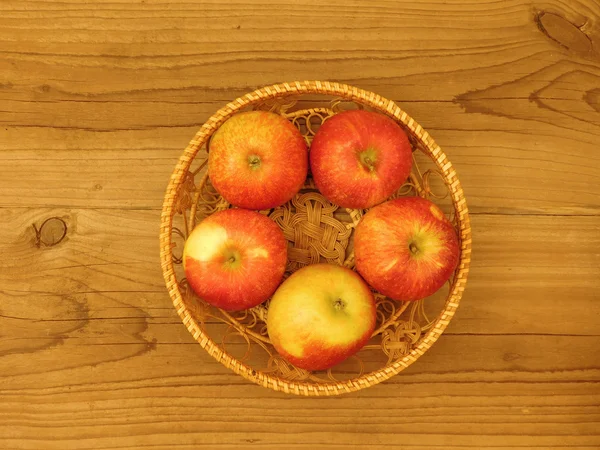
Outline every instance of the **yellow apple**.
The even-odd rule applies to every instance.
[[[359,275],[351,270],[333,264],[315,264],[304,267],[293,274],[276,290],[269,306],[267,322],[268,334],[272,344],[280,355],[297,367],[311,371],[327,369],[343,361],[361,349],[369,339],[374,329],[376,321],[376,308],[373,295],[369,288]]]

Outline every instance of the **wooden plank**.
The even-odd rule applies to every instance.
[[[150,358],[159,357],[154,352],[158,349],[164,364],[173,364],[172,369],[163,369],[162,374],[168,377],[172,370],[189,370],[197,365],[207,366],[205,375],[223,374],[229,383],[245,382],[242,378],[230,372],[213,359],[200,347],[173,313],[170,320],[141,317],[96,318],[93,314],[80,320],[55,319],[56,325],[50,324],[50,320],[31,320],[31,335],[16,334],[17,329],[10,321],[25,320],[15,316],[3,317],[7,339],[3,340],[0,353],[6,365],[1,373],[9,385],[35,379],[35,386],[47,386],[38,379],[46,376],[50,385],[64,378],[65,374],[104,365],[115,368],[123,362],[148,354]],[[600,363],[599,336],[572,336],[531,334],[524,340],[520,334],[459,334],[447,333],[417,362],[390,383],[410,384],[424,382],[432,383],[457,382],[503,383],[512,382],[530,383],[547,381],[554,375],[563,382],[600,382]],[[381,367],[381,357],[377,352],[365,351],[360,354],[367,372]],[[245,353],[246,344],[227,343],[227,350],[235,355]],[[347,365],[347,373],[358,373],[354,368]],[[22,360],[25,354],[31,357],[26,361]],[[254,360],[263,362],[258,355]],[[552,358],[547,357],[548,352],[552,352]],[[218,342],[220,336],[213,335]]]
[[[60,6],[47,2],[29,2],[28,9],[15,0],[2,3],[2,30],[0,36],[9,56],[23,63],[45,61],[47,83],[42,92],[52,91],[53,85],[75,94],[122,94],[131,88],[143,95],[180,86],[197,86],[224,94],[230,80],[235,80],[239,94],[248,87],[263,85],[269,73],[285,74],[292,73],[299,79],[311,78],[315,73],[346,80],[370,80],[371,86],[386,87],[401,78],[414,82],[410,94],[420,100],[423,93],[429,99],[452,99],[459,91],[488,88],[492,72],[499,84],[515,80],[515,62],[527,63],[527,75],[549,62],[530,57],[553,49],[555,64],[564,56],[589,62],[596,57],[595,49],[569,51],[584,33],[569,35],[562,41],[549,29],[540,29],[540,16],[561,15],[567,24],[584,25],[593,41],[600,12],[594,0],[557,1],[534,10],[523,0],[502,4],[493,1],[444,3],[425,1],[413,6],[391,4],[387,2],[346,2],[332,5],[324,1],[296,2],[293,13],[279,0],[250,5],[242,3],[186,3],[129,5],[124,2],[105,4],[92,11],[80,2],[62,2]],[[38,83],[39,68],[21,73],[19,66],[11,65],[6,77],[18,71],[21,78],[11,77],[12,87]],[[432,84],[418,72],[420,67],[427,74],[445,74],[453,82]],[[489,69],[473,79],[468,69]],[[513,67],[507,72],[498,69],[502,62]],[[70,77],[65,77],[62,66],[70,66]],[[128,27],[118,26],[118,20],[128,20]],[[173,69],[177,71],[179,82],[173,82]],[[102,84],[89,83],[96,79],[105,79]],[[253,65],[260,61],[261,71]]]
[[[61,207],[94,208],[98,207],[159,209],[162,205],[165,188],[179,156],[196,129],[184,125],[179,134],[171,131],[162,137],[160,131],[102,132],[80,131],[73,135],[65,130],[43,131],[28,138],[20,139],[23,133],[12,129],[1,131],[5,138],[0,140],[10,147],[0,153],[0,188],[4,194],[0,204],[7,207],[52,205]],[[600,161],[594,157],[593,143],[574,142],[554,135],[525,137],[519,133],[476,129],[486,127],[493,118],[475,113],[473,121],[467,121],[458,105],[440,103],[433,117],[430,103],[411,106],[423,117],[437,118],[439,126],[449,127],[442,132],[430,130],[446,151],[458,172],[466,193],[469,207],[475,213],[598,214],[600,210],[600,185],[597,181]],[[516,123],[516,119],[504,123],[510,128]],[[123,141],[131,143],[131,147],[123,148]],[[522,127],[528,127],[527,121],[521,120]]]
[[[38,324],[32,329],[61,336],[79,322],[90,319],[104,321],[104,327],[126,319],[135,327],[145,327],[148,320],[167,322],[176,330],[180,324],[172,309],[163,281],[158,254],[158,211],[121,210],[3,209],[0,214],[1,241],[0,251],[9,257],[0,261],[1,311],[5,328],[13,330],[9,335],[17,336],[36,319]],[[473,219],[473,260],[467,288],[456,318],[448,332],[460,334],[512,333],[572,335],[599,335],[597,324],[600,314],[597,292],[600,275],[600,224],[597,217],[475,215]],[[61,217],[67,225],[66,239],[54,246],[37,248],[34,228],[50,217]],[[11,322],[10,317],[21,318]]]
[[[376,445],[410,448],[427,445],[442,446],[449,440],[458,448],[477,447],[478,439],[485,437],[488,446],[563,448],[567,446],[595,446],[599,441],[600,403],[600,371],[597,337],[564,338],[538,335],[525,341],[520,337],[488,336],[445,336],[423,358],[400,375],[381,385],[331,401],[290,397],[252,385],[211,359],[197,344],[159,343],[150,347],[141,342],[124,345],[99,345],[103,338],[99,335],[95,344],[70,339],[62,345],[39,350],[25,361],[19,354],[4,356],[0,373],[0,445],[4,448],[116,448],[148,445],[167,446],[174,441],[181,444],[275,445],[331,442],[365,448]],[[156,334],[156,327],[150,327],[145,334],[149,337]],[[505,358],[516,349],[520,352],[518,358]],[[574,359],[573,354],[589,356]]]

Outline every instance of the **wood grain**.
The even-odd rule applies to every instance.
[[[600,448],[600,115],[600,4],[595,0],[370,1],[169,1],[3,0],[0,4],[0,320],[0,449],[239,449],[337,449]],[[291,398],[250,384],[209,357],[188,334],[175,313],[164,286],[158,256],[158,223],[166,183],[180,153],[200,125],[219,107],[247,91],[266,84],[303,79],[329,79],[354,84],[393,99],[430,131],[456,167],[473,214],[473,264],[463,302],[447,332],[416,364],[384,384],[347,396],[329,399]],[[54,217],[40,236],[41,223]]]
[[[26,373],[4,379],[12,389],[2,389],[1,426],[3,447],[43,448],[133,448],[147,446],[167,447],[175,442],[182,445],[241,446],[252,444],[273,449],[285,444],[296,444],[296,449],[327,442],[365,448],[375,445],[389,446],[441,447],[450,442],[457,448],[479,447],[477,436],[484,436],[490,446],[563,448],[567,446],[597,446],[598,392],[594,392],[600,371],[582,362],[573,365],[572,351],[584,351],[593,342],[588,338],[577,338],[562,346],[547,337],[534,338],[521,353],[521,359],[510,361],[503,357],[501,348],[512,341],[496,337],[478,339],[475,348],[471,338],[447,337],[423,359],[424,365],[412,368],[386,385],[335,400],[283,398],[278,394],[248,384],[213,361],[196,345],[159,344],[151,351],[141,352],[139,346],[107,346],[101,350],[74,342],[61,349],[47,350],[48,355],[40,360],[47,368],[29,367]],[[541,351],[556,351],[556,362],[539,356]],[[451,354],[455,348],[470,348],[458,359]],[[69,366],[67,361],[74,358],[81,361],[78,367]],[[513,345],[521,347],[522,341],[513,337]],[[195,357],[202,361],[194,364],[189,361]],[[497,360],[496,364],[488,366],[489,360]],[[548,383],[549,372],[554,383]]]
[[[146,297],[150,296],[163,313],[155,319],[169,318],[176,329],[185,330],[172,308],[164,291],[156,240],[159,212],[132,210],[123,211],[86,209],[66,211],[58,209],[19,209],[5,209],[0,224],[5,233],[0,242],[2,253],[14,256],[10,261],[0,261],[0,290],[4,295],[29,299],[29,304],[53,305],[47,311],[53,315],[66,313],[59,307],[66,297],[110,321],[127,309],[143,308],[136,316],[153,315]],[[472,277],[452,329],[461,333],[523,333],[600,335],[597,325],[600,314],[600,306],[595,288],[600,277],[600,223],[596,217],[475,215],[473,219],[473,240],[478,244],[472,263]],[[39,224],[50,217],[61,217],[68,226],[67,237],[56,246],[37,248],[33,224]],[[18,315],[22,308],[21,302],[7,302],[3,314]],[[88,311],[73,306],[71,320],[82,319]],[[554,252],[563,247],[560,261],[554,261]],[[44,311],[34,310],[29,319],[33,319]],[[537,227],[530,226],[533,218]]]
[[[598,140],[600,67],[596,48],[585,53],[580,40],[592,44],[597,37],[600,8],[593,0],[542,4],[533,9],[526,2],[449,4],[425,3],[403,9],[385,2],[367,7],[353,2],[341,5],[297,4],[295,14],[274,13],[284,4],[274,1],[257,4],[185,3],[168,7],[163,3],[99,5],[94,13],[84,3],[33,2],[34,7],[24,9],[21,2],[3,2],[0,41],[5,43],[0,68],[0,86],[5,114],[0,132],[3,154],[1,171],[10,167],[12,176],[0,179],[4,206],[46,205],[50,196],[59,206],[160,208],[162,186],[122,158],[112,167],[106,160],[116,153],[126,153],[139,160],[154,159],[152,166],[164,181],[180,151],[198,127],[216,108],[250,89],[272,82],[320,77],[354,83],[398,101],[449,151],[469,192],[471,209],[476,212],[598,214],[598,160],[593,151]],[[81,159],[59,150],[86,148],[93,154]],[[59,182],[76,164],[80,170],[68,183]],[[28,181],[42,177],[51,172],[47,187]],[[101,164],[104,170],[89,174],[95,164]],[[133,191],[126,197],[118,195],[126,188]],[[431,29],[445,38],[437,41]],[[416,16],[428,26],[417,26]],[[503,181],[510,174],[511,186]],[[30,159],[39,159],[33,168]]]

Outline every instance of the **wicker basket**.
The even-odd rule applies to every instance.
[[[306,81],[279,84],[261,88],[231,102],[211,116],[193,138],[178,161],[167,188],[161,217],[160,250],[162,268],[168,290],[177,312],[190,333],[210,355],[227,367],[251,381],[273,390],[305,396],[334,395],[356,391],[379,383],[397,374],[418,359],[440,336],[455,313],[466,283],[471,253],[471,233],[467,205],[456,173],[446,156],[425,130],[393,102],[371,92],[335,82]],[[231,207],[211,186],[206,167],[209,138],[224,121],[237,112],[250,109],[268,110],[281,114],[297,126],[309,144],[319,125],[331,115],[348,108],[364,108],[384,113],[398,122],[408,134],[413,148],[414,167],[409,180],[392,198],[402,195],[418,195],[436,201],[456,227],[461,243],[459,267],[444,288],[431,298],[416,302],[397,303],[376,292],[378,324],[370,342],[356,356],[326,372],[312,373],[293,367],[279,356],[270,344],[266,330],[268,303],[240,313],[228,313],[208,305],[197,298],[186,283],[181,263],[181,253],[186,237],[198,221],[216,211]],[[271,217],[282,229],[290,244],[286,276],[303,266],[321,261],[353,267],[352,233],[365,211],[337,208],[320,195],[309,177],[303,190],[291,201],[282,207],[260,212]]]

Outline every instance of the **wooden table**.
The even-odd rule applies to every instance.
[[[164,1],[0,0],[0,449],[240,449],[427,449],[600,448],[600,5],[597,0],[365,1]],[[164,189],[180,153],[203,121],[228,101],[261,85],[304,79],[328,79],[349,83],[394,99],[432,133],[457,168],[472,212],[474,262],[460,310],[442,338],[414,365],[390,381],[355,394],[329,399],[296,398],[258,387],[233,374],[207,355],[182,326],[164,287],[158,255],[158,224]]]

